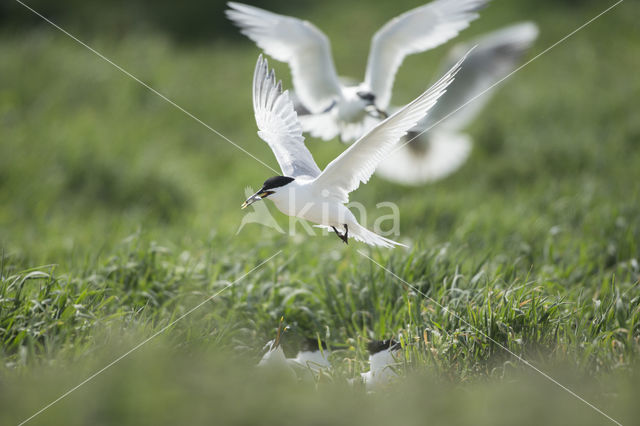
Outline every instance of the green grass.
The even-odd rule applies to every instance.
[[[49,26],[0,38],[0,160],[0,241],[2,245],[0,296],[0,423],[16,424],[280,250],[280,254],[32,422],[44,424],[192,424],[304,423],[321,415],[330,417],[315,424],[384,422],[462,424],[473,422],[492,424],[605,424],[605,418],[532,372],[497,343],[542,368],[625,424],[635,417],[640,347],[640,112],[637,105],[640,34],[633,19],[640,7],[628,2],[527,67],[503,85],[471,131],[476,143],[469,162],[450,178],[422,188],[403,188],[375,178],[352,195],[375,215],[378,201],[394,201],[401,209],[401,237],[412,249],[372,250],[355,243],[345,247],[335,236],[286,236],[250,223],[236,236],[244,212],[239,209],[247,184],[255,187],[273,173]],[[193,45],[175,44],[157,33],[133,32],[118,39],[105,34],[88,39],[88,43],[273,167],[277,165],[266,145],[257,138],[250,100],[250,83],[257,50],[243,38]],[[414,5],[407,1],[369,8],[357,1],[344,6],[352,13],[336,17],[329,2],[304,11],[331,36],[338,70],[345,75],[361,76],[370,34],[389,17]],[[540,25],[541,33],[534,55],[604,9],[600,3],[530,5],[496,1],[463,36],[469,37],[518,20],[533,19]],[[300,337],[321,337],[331,346],[334,371],[311,383],[291,383],[280,374],[252,369],[265,342],[274,337],[281,316],[290,327],[284,349],[295,352]],[[368,339],[393,337],[402,339],[405,358],[397,385],[372,397],[344,385],[367,368],[365,346]],[[445,49],[409,58],[398,75],[396,101],[406,101],[425,87]],[[321,167],[344,148],[340,144],[308,140]],[[360,249],[419,290],[414,292],[358,253]],[[288,68],[272,61],[285,85],[290,86]],[[283,228],[288,221],[270,207]]]

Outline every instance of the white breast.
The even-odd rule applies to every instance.
[[[340,227],[344,224],[351,224],[357,222],[352,213],[342,204],[324,194],[315,191],[309,186],[310,181],[300,180],[296,179],[281,190],[269,197],[280,211],[287,215],[301,218],[320,225]]]
[[[338,120],[345,122],[354,122],[361,121],[366,116],[365,109],[367,103],[356,94],[360,90],[360,86],[344,87],[343,95],[337,104],[335,110],[337,110]]]

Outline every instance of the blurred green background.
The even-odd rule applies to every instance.
[[[358,424],[387,422],[461,424],[604,424],[608,420],[549,383],[525,374],[529,370],[487,339],[486,335],[548,370],[626,425],[637,415],[637,366],[640,343],[639,239],[640,235],[640,112],[638,108],[640,55],[639,4],[628,0],[522,70],[498,88],[489,106],[469,130],[475,141],[473,153],[461,170],[445,180],[419,188],[398,187],[375,177],[351,196],[375,214],[378,201],[397,202],[401,212],[401,240],[411,245],[411,250],[371,250],[357,244],[345,246],[335,237],[285,236],[253,223],[237,234],[245,186],[258,187],[272,172],[31,13],[14,0],[0,2],[0,241],[2,248],[0,299],[0,423],[14,425],[281,249],[273,260],[38,417],[33,424],[259,424]],[[274,168],[273,154],[257,136],[250,96],[252,73],[259,50],[223,18],[224,1],[57,1],[33,0],[28,4]],[[416,0],[292,2],[274,0],[254,5],[310,20],[329,35],[339,74],[362,78],[371,35],[390,18],[422,3]],[[599,1],[494,1],[459,39],[466,39],[518,21],[531,20],[541,27],[531,58],[614,3]],[[253,370],[265,342],[274,337],[281,316],[292,327],[286,350],[295,352],[298,336],[319,336],[333,346],[335,370],[313,383],[291,383],[279,373]],[[401,336],[405,346],[400,383],[368,396],[343,384],[366,369],[366,340]],[[440,61],[455,41],[436,50],[407,58],[395,81],[394,104],[409,101],[435,78]],[[421,295],[406,290],[356,251],[360,248],[475,327],[468,326]],[[321,168],[345,148],[342,144],[306,140]],[[291,87],[288,67],[271,61],[286,87]],[[288,220],[269,206],[283,228]]]

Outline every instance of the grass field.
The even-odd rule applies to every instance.
[[[351,196],[377,215],[376,202],[392,201],[401,208],[401,238],[411,249],[373,250],[356,243],[345,246],[334,236],[284,235],[252,223],[237,234],[245,186],[258,187],[272,172],[50,26],[0,34],[0,279],[0,424],[18,424],[101,368],[160,331],[218,291],[225,291],[32,420],[29,424],[383,424],[612,424],[608,419],[530,369],[495,342],[537,366],[623,424],[632,424],[638,416],[640,333],[640,113],[638,106],[640,55],[639,5],[628,0],[512,77],[500,87],[485,112],[469,130],[475,139],[474,152],[461,170],[445,180],[419,188],[399,187],[375,177]],[[256,135],[249,85],[258,50],[247,40],[233,36],[195,44],[176,43],[159,32],[147,30],[77,36],[274,168],[278,166],[269,149]],[[313,21],[330,35],[339,73],[361,77],[371,34],[390,17],[419,4],[415,1],[382,2],[377,7],[331,0],[292,11]],[[520,20],[535,20],[541,32],[532,57],[608,7],[603,2],[496,2],[463,35],[464,39]],[[281,317],[290,327],[284,348],[294,352],[301,337],[320,337],[331,347],[333,370],[313,383],[292,382],[283,373],[254,369],[264,343],[274,337]],[[398,382],[371,395],[345,384],[366,369],[366,341],[391,337],[402,338],[404,355]],[[409,101],[430,82],[448,46],[407,60],[397,76],[395,102]],[[340,143],[307,140],[321,168],[345,148]],[[358,252],[364,252],[419,290],[413,291]],[[289,88],[288,67],[270,61]],[[283,228],[288,221],[269,205]],[[248,275],[242,276],[278,252],[275,257]]]

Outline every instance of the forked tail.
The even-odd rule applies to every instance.
[[[372,246],[378,246],[388,248],[392,248],[396,246],[400,246],[408,248],[408,246],[384,237],[377,234],[358,224],[353,225],[349,225],[349,236],[356,240]]]
[[[357,223],[352,223],[348,225],[348,238],[352,238],[358,241],[369,245],[390,248],[397,246],[408,248],[408,246],[406,245],[381,236],[369,230]],[[331,227],[323,225],[314,225],[314,227],[327,229],[332,231]]]

